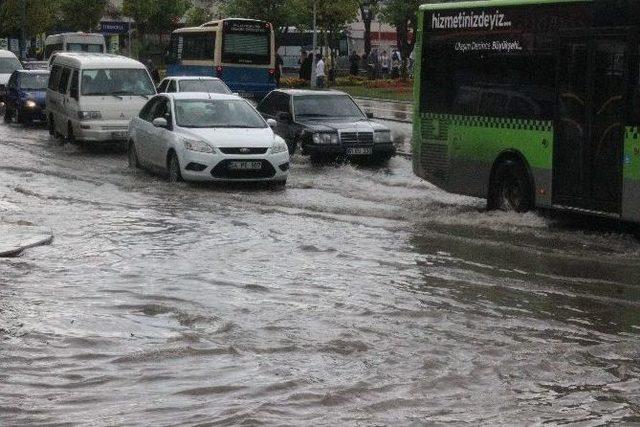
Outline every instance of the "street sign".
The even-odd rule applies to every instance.
[[[129,32],[129,23],[120,21],[101,21],[100,24],[100,32],[104,34],[125,34]]]

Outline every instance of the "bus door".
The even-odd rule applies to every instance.
[[[627,42],[625,37],[592,36],[579,39],[561,39],[559,46],[558,89],[555,127],[553,173],[553,201],[555,205],[616,214],[621,214],[624,125],[627,80],[626,71],[626,56]]]

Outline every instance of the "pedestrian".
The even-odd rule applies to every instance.
[[[278,53],[276,53],[275,64],[275,69],[274,76],[276,83],[276,87],[280,87],[281,83],[281,79],[283,71],[284,62],[282,56]]]
[[[350,55],[349,59],[350,65],[350,74],[353,76],[357,76],[359,73],[359,66],[360,58],[358,54],[354,51]]]
[[[325,88],[326,81],[325,68],[325,63],[322,54],[318,53],[316,56],[317,63],[316,68],[316,86],[319,88]]]
[[[304,70],[303,65],[305,62],[308,56],[306,51],[302,49],[300,56],[298,60],[299,72],[298,74],[300,79],[304,79]]]
[[[385,49],[382,53],[380,60],[382,76],[382,78],[387,78],[389,74],[390,68],[390,58],[387,51]]]
[[[306,58],[303,62],[301,66],[302,72],[302,79],[308,82],[311,81],[313,62],[313,53],[308,53]]]
[[[145,64],[147,69],[153,80],[155,84],[159,83],[160,79],[159,71],[158,70],[151,59],[147,59],[146,64]]]
[[[396,79],[400,77],[401,57],[401,56],[398,50],[394,50],[391,57],[391,65],[392,69],[391,78]]]

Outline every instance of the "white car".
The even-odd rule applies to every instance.
[[[206,93],[232,94],[232,92],[225,83],[221,79],[213,77],[197,76],[175,76],[163,79],[157,89],[158,93],[194,92]]]
[[[174,93],[156,95],[144,106],[138,117],[130,122],[128,153],[130,167],[142,167],[167,174],[170,183],[184,180],[197,181],[265,181],[284,186],[288,176],[290,164],[289,152],[285,141],[273,132],[272,127],[276,125],[275,120],[265,121],[252,105],[238,96],[206,93]]]

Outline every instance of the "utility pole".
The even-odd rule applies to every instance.
[[[317,47],[317,0],[314,0],[313,5],[313,35],[312,52],[313,52],[311,80],[311,88],[313,89],[317,87],[317,71],[316,73],[317,61],[316,55]]]
[[[19,45],[20,53],[20,58],[25,61],[26,57],[26,37],[25,33],[26,19],[26,0],[21,0],[21,9],[20,14],[21,22],[21,26],[20,47]]]

